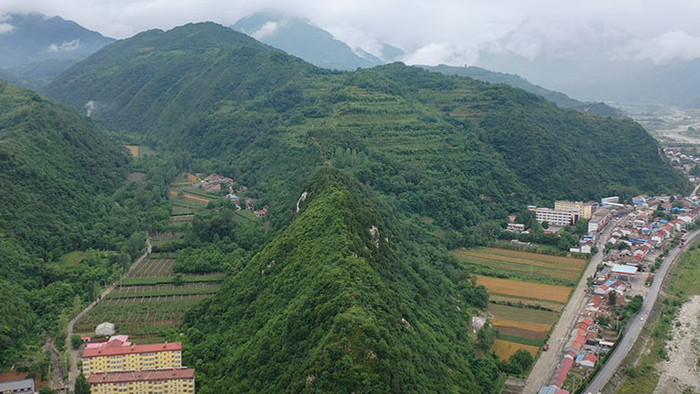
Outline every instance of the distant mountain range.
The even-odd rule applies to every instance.
[[[56,16],[50,18],[40,14],[11,14],[5,16],[0,31],[0,76],[18,85],[37,89],[47,84],[56,76],[80,60],[115,40],[105,37],[98,33],[87,29],[72,21],[68,21]]]
[[[686,54],[678,52],[681,45],[673,45],[685,37],[673,37],[672,33],[646,40],[608,26],[580,25],[563,25],[528,22],[486,46],[480,52],[476,65],[492,70],[519,74],[533,82],[584,100],[615,102],[633,104],[662,104],[686,107],[700,107],[700,59],[688,60]]]
[[[396,60],[405,53],[401,49],[387,45],[385,45],[380,56],[375,56],[362,49],[353,50],[345,43],[335,38],[328,32],[304,20],[275,13],[257,13],[240,20],[232,26],[233,29],[251,36],[262,42],[301,58],[317,66],[330,69],[345,70],[354,70],[358,68],[368,68]]]

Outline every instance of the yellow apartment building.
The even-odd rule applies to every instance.
[[[554,208],[555,211],[559,211],[568,212],[578,211],[580,215],[580,218],[588,220],[592,218],[592,205],[581,202],[576,202],[561,200],[555,201]]]
[[[83,373],[87,378],[96,373],[123,371],[136,371],[181,368],[182,364],[181,356],[182,346],[181,342],[166,343],[159,344],[150,344],[129,346],[86,349],[82,355]]]
[[[184,368],[176,368],[174,369],[165,369],[142,371],[128,371],[101,373],[94,373],[87,379],[91,388],[90,390],[91,394],[142,393],[165,393],[174,394],[195,393],[195,388],[194,369]]]

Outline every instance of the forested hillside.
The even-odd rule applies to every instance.
[[[493,390],[498,374],[498,363],[491,355],[477,356],[476,335],[471,333],[470,311],[475,304],[482,308],[488,300],[483,288],[476,289],[463,277],[458,287],[445,273],[453,268],[428,249],[420,249],[407,239],[400,224],[388,208],[376,202],[358,183],[335,169],[321,168],[304,188],[308,195],[294,221],[236,275],[229,278],[219,295],[190,313],[185,326],[189,342],[184,361],[198,370],[202,393],[241,392],[402,392],[409,388],[417,392],[487,392]]]
[[[588,199],[610,194],[658,193],[685,190],[689,186],[680,173],[673,170],[658,153],[658,144],[637,124],[627,120],[594,117],[571,110],[563,110],[535,95],[503,85],[493,85],[455,76],[447,76],[397,64],[344,73],[320,69],[257,42],[248,37],[212,23],[186,25],[166,32],[155,30],[110,45],[59,77],[49,88],[50,94],[81,109],[90,101],[93,117],[113,129],[141,135],[144,141],[165,148],[187,149],[201,166],[226,172],[260,192],[260,198],[277,212],[290,210],[294,194],[317,166],[331,163],[381,192],[399,212],[435,220],[444,228],[469,234],[486,220],[498,220],[530,203],[550,202],[555,198]],[[481,227],[475,237],[489,236],[492,226]],[[273,214],[273,221],[283,219]]]
[[[145,236],[142,230],[152,221],[147,214],[138,214],[167,196],[155,186],[159,182],[149,180],[140,185],[124,185],[130,161],[120,144],[109,140],[74,109],[0,81],[0,204],[3,208],[0,217],[0,297],[3,301],[0,307],[0,368],[29,354],[25,346],[37,346],[45,341],[45,330],[54,333],[61,331],[58,322],[67,310],[93,299],[100,285],[117,277],[142,250]]]

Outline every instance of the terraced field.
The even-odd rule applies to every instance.
[[[84,334],[90,334],[98,324],[107,321],[114,323],[119,333],[128,334],[135,343],[150,343],[164,340],[166,334],[179,327],[186,313],[190,308],[218,291],[224,278],[224,273],[214,273],[206,275],[183,275],[180,284],[176,284],[173,268],[177,259],[157,256],[146,260],[121,281],[119,286],[105,298],[87,315],[76,324],[75,331]]]
[[[450,251],[451,255],[456,258],[467,268],[476,274],[478,284],[484,285],[489,292],[491,302],[487,310],[492,317],[491,325],[499,331],[498,338],[492,349],[500,357],[506,359],[519,349],[524,349],[536,356],[540,347],[544,344],[551,329],[559,317],[559,312],[565,305],[588,260],[572,257],[546,255],[522,251],[496,248],[479,248],[467,250],[462,249]]]

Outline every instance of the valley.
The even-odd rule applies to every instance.
[[[635,316],[647,275],[694,225],[698,210],[696,200],[689,196],[696,164],[689,151],[664,149],[641,125],[625,117],[595,115],[584,109],[561,108],[540,96],[502,84],[493,84],[396,63],[352,71],[324,70],[211,21],[149,31],[111,43],[68,69],[43,89],[47,97],[0,82],[0,182],[7,191],[0,198],[7,210],[0,217],[0,293],[14,309],[0,309],[0,352],[0,367],[44,376],[48,364],[37,349],[37,338],[67,338],[56,352],[75,357],[89,335],[89,349],[159,346],[179,353],[173,367],[188,376],[184,386],[201,393],[240,392],[391,392],[497,392],[503,389],[528,392],[547,383],[575,390],[620,334],[619,326]],[[666,131],[692,125],[694,114],[663,114]],[[70,387],[84,384],[75,367],[67,378]],[[566,373],[551,373],[572,360]],[[634,268],[635,280],[621,280]],[[98,326],[116,329],[106,335]]]

